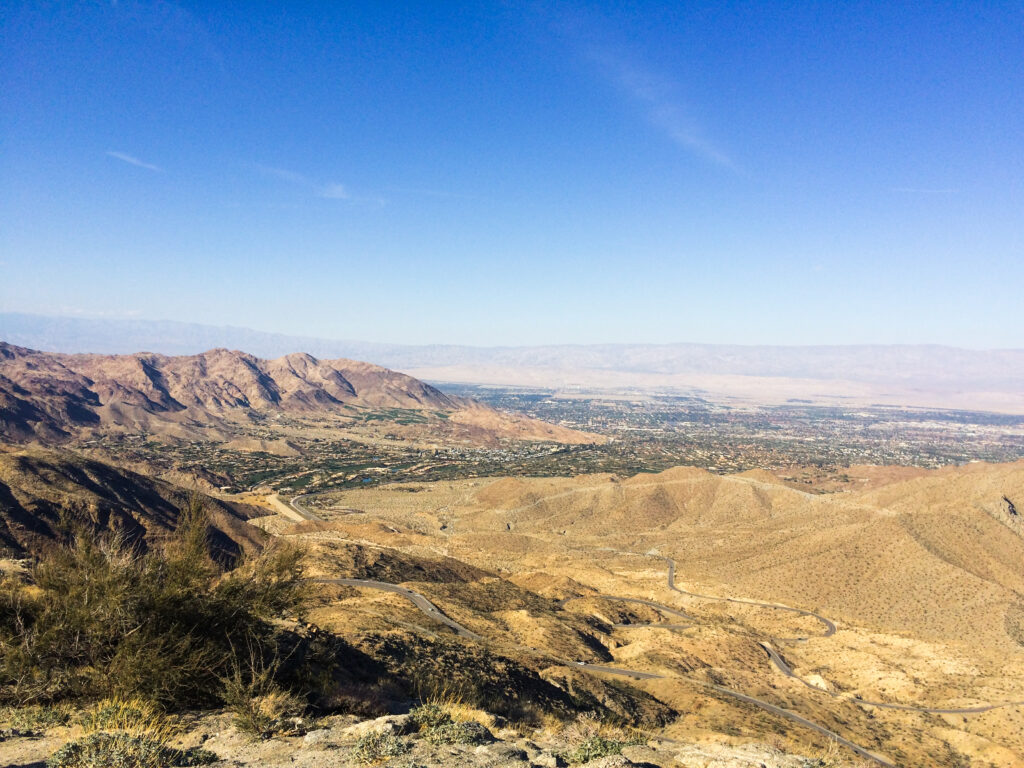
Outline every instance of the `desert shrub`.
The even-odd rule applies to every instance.
[[[305,732],[304,721],[301,716],[306,704],[297,696],[281,687],[275,680],[279,677],[280,661],[275,658],[268,663],[257,654],[251,653],[248,667],[243,667],[235,660],[231,675],[223,680],[225,702],[234,714],[235,725],[241,730],[259,738],[268,738],[276,734],[291,735],[300,735]]]
[[[52,727],[62,726],[68,724],[71,718],[69,707],[58,705],[51,706],[37,705],[23,707],[6,707],[0,710],[0,722],[8,723],[14,730],[32,732],[40,732]]]
[[[392,702],[407,696],[406,691],[399,687],[399,680],[387,679],[375,684],[351,683],[324,687],[328,689],[317,701],[319,709],[338,713],[353,714],[365,719],[373,719],[390,713]]]
[[[493,741],[493,736],[485,726],[473,721],[465,722],[446,722],[427,728],[423,735],[429,743],[437,745],[446,744],[465,744],[478,745]]]
[[[566,744],[566,748],[557,753],[569,764],[582,764],[598,758],[621,754],[623,747],[644,743],[646,739],[637,731],[623,729],[603,722],[592,712],[577,717],[574,721],[562,727],[558,735],[560,741]]]
[[[621,754],[623,748],[640,742],[629,740],[611,739],[598,735],[587,738],[572,748],[561,753],[561,757],[571,764],[583,764],[604,757]]]
[[[18,583],[0,592],[0,698],[21,703],[57,701],[70,698],[141,697],[170,708],[222,704],[223,681],[237,664],[239,650],[274,659],[290,641],[269,622],[282,611],[298,611],[304,597],[298,550],[284,548],[270,549],[224,575],[208,556],[206,519],[202,504],[193,499],[182,513],[175,536],[163,547],[142,555],[119,538],[100,539],[80,531],[69,544],[53,550],[31,570],[32,587]],[[279,670],[284,685],[302,672],[284,664]]]
[[[448,713],[440,704],[433,702],[428,702],[414,708],[409,712],[411,722],[420,730],[431,728],[449,723],[453,720]]]
[[[352,761],[364,765],[373,765],[384,761],[389,758],[399,756],[409,751],[410,747],[406,741],[393,733],[386,731],[374,731],[366,734],[358,739],[351,755]]]
[[[199,766],[219,761],[219,757],[208,750],[198,749],[181,750],[170,747],[158,739],[121,732],[114,733],[96,732],[66,744],[55,752],[46,762],[47,768],[176,768],[180,766]]]

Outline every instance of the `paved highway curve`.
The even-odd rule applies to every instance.
[[[767,641],[758,641],[772,662],[784,675],[798,681],[815,692],[828,695],[834,698],[846,698],[860,704],[873,707],[930,714],[977,714],[1008,707],[1024,706],[1024,701],[1016,701],[962,708],[933,708],[867,700],[857,696],[845,697],[815,685],[797,675],[776,650]],[[660,557],[668,563],[668,587],[677,592],[698,598],[731,602],[793,612],[801,615],[812,616],[822,623],[827,629],[820,637],[831,637],[836,631],[835,623],[825,617],[810,611],[772,603],[718,597],[693,593],[678,588],[675,584],[675,563],[671,558]]]
[[[589,671],[639,679],[679,679],[688,681],[756,706],[769,712],[783,717],[834,740],[859,755],[888,768],[895,768],[894,764],[848,740],[836,733],[795,713],[767,702],[731,689],[694,678],[661,674],[576,661],[556,660],[567,666],[575,666]],[[340,578],[319,578],[309,580],[314,583],[335,584],[374,589],[402,595],[428,616],[450,627],[460,636],[479,641],[484,641],[483,637],[473,632],[445,615],[423,595],[398,585],[371,580]],[[656,607],[665,607],[650,601],[628,598],[609,597],[609,599],[639,602]],[[536,649],[517,646],[536,655],[550,656]],[[663,738],[659,739],[671,743],[679,743],[672,739]]]
[[[891,762],[846,739],[839,734],[794,712],[741,692],[693,677],[668,675],[568,660],[556,660],[561,663],[595,672],[640,679],[677,679],[684,680],[758,707],[832,739],[862,757],[889,768],[896,768]],[[311,582],[369,588],[401,595],[427,616],[449,627],[459,636],[482,642],[486,640],[449,617],[423,595],[398,585],[371,580],[338,578],[320,578]],[[655,556],[667,563],[667,585],[670,590],[695,598],[735,603],[786,611],[816,619],[825,627],[820,637],[830,637],[836,633],[836,625],[829,619],[812,611],[776,604],[736,598],[726,598],[690,592],[675,586],[675,561],[669,557]],[[929,714],[977,714],[1005,707],[1024,706],[1024,702],[1009,702],[966,708],[930,708],[871,701],[849,696],[851,701],[868,706]],[[818,687],[798,676],[775,649],[767,641],[759,641],[773,665],[785,675],[800,682],[813,691],[839,699],[845,697]],[[572,600],[587,597],[641,604],[694,621],[698,619],[682,611],[653,601],[637,598],[596,594],[587,596],[565,598],[557,604],[560,608]],[[314,493],[292,498],[291,506],[304,520],[323,520],[298,502]],[[682,629],[691,625],[664,624],[644,625],[629,625],[668,629]],[[520,649],[536,655],[551,657],[538,649],[515,645]],[[663,738],[667,743],[675,740]]]

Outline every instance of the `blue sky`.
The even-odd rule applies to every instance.
[[[564,342],[941,343],[973,347],[1024,347],[1024,5],[1017,3],[370,3],[130,2],[8,3],[0,19],[0,309],[48,314],[183,320],[327,337],[410,343],[528,344]]]

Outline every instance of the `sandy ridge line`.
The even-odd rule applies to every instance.
[[[540,498],[527,504],[507,510],[494,510],[498,512],[514,514],[534,508],[546,502],[583,493],[598,493],[612,488],[620,490],[645,489],[677,485],[692,484],[707,479],[702,477],[686,478],[655,483],[644,483],[630,484],[618,483],[614,485],[589,487],[572,489]],[[807,497],[813,498],[817,495],[782,485],[777,485],[752,478],[735,476],[729,478],[760,488],[768,490],[780,490]]]

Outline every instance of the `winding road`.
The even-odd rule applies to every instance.
[[[305,498],[313,496],[318,494],[305,494],[292,498],[289,504],[289,506],[302,518],[307,521],[322,521],[322,518],[321,518],[303,506],[299,504],[299,500]]]
[[[829,637],[835,634],[836,626],[831,620],[812,611],[792,607],[774,603],[770,603],[734,598],[726,598],[689,592],[676,586],[675,581],[675,573],[676,565],[673,559],[661,556],[656,556],[668,563],[667,583],[670,590],[692,597],[708,600],[721,601],[767,608],[795,613],[799,615],[813,617],[824,625],[825,631],[820,637]],[[793,638],[800,641],[806,638]]]
[[[731,689],[696,678],[655,673],[584,662],[556,659],[560,664],[577,667],[588,671],[638,679],[678,679],[687,681],[755,706],[823,735],[859,755],[887,768],[897,768],[893,763],[844,738],[839,734],[796,713],[765,701]],[[309,580],[313,583],[334,584],[380,590],[403,596],[427,616],[452,628],[459,636],[486,643],[485,638],[473,632],[444,614],[425,596],[401,586],[380,581],[343,578],[319,578]],[[633,598],[594,595],[598,598],[639,603],[674,613],[685,614],[652,601]],[[528,647],[515,645],[520,649],[535,655],[550,658],[550,654]],[[660,738],[662,742],[679,743],[672,739]],[[656,625],[666,629],[673,625]]]
[[[858,755],[879,765],[895,768],[894,764],[845,738],[837,733],[794,712],[741,692],[694,677],[661,674],[573,660],[554,659],[560,663],[594,672],[640,679],[675,679],[684,680],[770,712],[833,740]],[[829,691],[799,677],[769,641],[759,640],[760,645],[773,665],[784,675],[799,682],[816,693],[872,707],[929,714],[965,715],[982,713],[1001,708],[1024,706],[1024,701],[1007,702],[963,708],[933,708],[873,701]],[[342,578],[318,578],[310,582],[374,589],[403,596],[428,617],[451,628],[458,636],[480,642],[488,642],[485,638],[453,620],[422,594],[396,584],[371,580]],[[726,602],[784,611],[814,618],[824,627],[821,638],[832,637],[838,629],[831,620],[815,612],[774,603],[693,593],[678,587],[675,582],[676,565],[674,559],[658,555],[645,555],[659,558],[667,564],[667,585],[670,590],[694,598]],[[560,608],[573,600],[590,598],[639,604],[698,623],[698,619],[683,611],[654,601],[633,597],[593,594],[565,598],[556,604]],[[323,520],[298,502],[314,493],[292,498],[289,506],[304,520]],[[614,626],[642,627],[676,630],[691,628],[692,624],[655,623]],[[513,644],[516,648],[538,656],[553,657],[535,648]],[[806,637],[782,639],[801,641]]]

